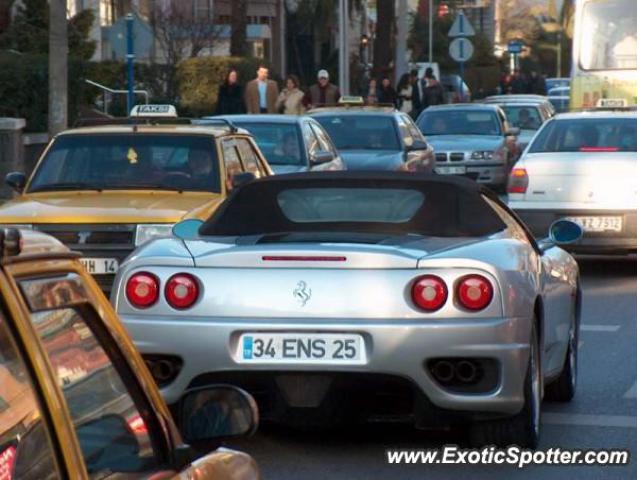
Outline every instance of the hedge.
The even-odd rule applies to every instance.
[[[226,57],[200,57],[182,61],[177,68],[155,64],[135,64],[135,88],[149,90],[151,102],[175,104],[182,116],[194,116],[210,114],[214,111],[217,100],[218,88],[230,68],[237,69],[241,84],[254,78],[260,60]],[[48,60],[45,55],[0,54],[0,116],[5,116],[25,118],[27,122],[26,130],[30,132],[44,132],[47,128],[48,94]],[[69,125],[73,125],[82,107],[98,108],[95,102],[101,99],[101,90],[85,83],[85,78],[114,89],[127,89],[126,63],[120,62],[91,62],[69,59]],[[126,116],[126,95],[113,96],[109,108],[109,115]]]

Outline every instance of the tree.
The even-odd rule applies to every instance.
[[[247,56],[246,27],[247,29],[247,0],[232,0],[231,15],[231,37],[230,52],[231,56],[242,57]]]
[[[393,60],[396,27],[395,22],[395,0],[377,0],[377,15],[376,36],[374,42],[374,54],[373,71],[378,75],[389,75],[393,66]]]
[[[22,53],[43,54],[49,54],[49,2],[45,0],[22,0],[17,9],[16,14],[8,30],[3,42],[9,47]],[[95,19],[93,10],[83,10],[68,20],[68,37],[69,55],[76,58],[89,59],[93,56],[96,47],[95,42],[89,39],[90,31]]]

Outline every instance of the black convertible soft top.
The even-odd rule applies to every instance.
[[[362,233],[396,235],[412,234],[443,237],[480,237],[498,232],[506,228],[501,218],[485,200],[485,196],[497,201],[497,195],[468,178],[406,172],[381,172],[341,171],[337,172],[313,172],[274,176],[256,180],[236,189],[230,196],[200,228],[200,235],[231,236],[332,232]],[[399,221],[335,221],[331,219],[295,221],[281,207],[281,197],[288,192],[308,191],[308,189],[338,189],[342,192],[364,189],[369,193],[377,189],[379,195],[386,189],[410,192],[424,199],[412,215]],[[350,209],[346,196],[334,195],[335,199],[344,198],[343,203],[335,208]]]

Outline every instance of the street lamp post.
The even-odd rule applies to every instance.
[[[430,64],[433,63],[433,0],[429,0],[429,32],[428,30],[429,36],[429,49],[428,60]]]
[[[128,79],[127,110],[129,114],[134,105],[134,57],[135,59],[134,50],[133,25],[134,21],[134,17],[132,13],[128,13],[126,17],[127,41],[127,75]]]
[[[347,95],[349,92],[349,64],[348,41],[348,28],[349,24],[348,13],[348,0],[339,0],[339,84],[340,90],[343,95]]]

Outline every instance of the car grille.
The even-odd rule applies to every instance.
[[[435,156],[437,162],[446,162],[447,160],[447,153],[436,153]]]
[[[463,161],[465,157],[464,153],[462,152],[452,152],[450,155],[450,160],[453,161]]]
[[[94,258],[116,258],[120,264],[135,248],[134,244],[136,225],[104,224],[41,224],[34,225],[34,229],[52,236],[60,241],[72,250],[80,252],[83,257]],[[114,278],[114,274],[95,274],[94,278],[104,292],[108,294],[111,289]]]

